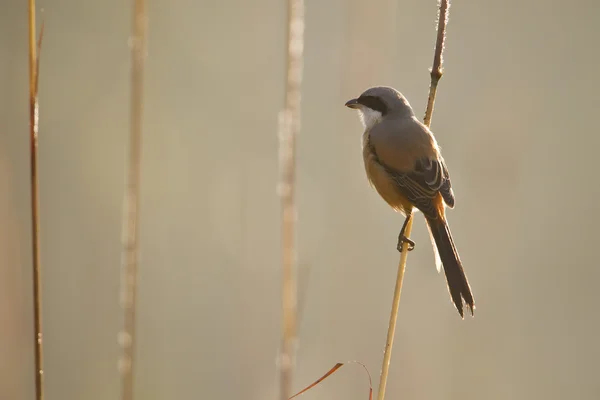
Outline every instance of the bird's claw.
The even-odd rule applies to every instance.
[[[405,236],[400,236],[398,240],[397,249],[400,252],[402,252],[403,244],[406,243],[408,244],[407,251],[410,251],[414,250],[415,246],[415,242]]]

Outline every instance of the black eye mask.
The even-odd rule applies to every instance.
[[[388,109],[384,102],[379,98],[374,96],[360,96],[357,100],[357,102],[376,111],[380,112],[384,116],[388,111]]]

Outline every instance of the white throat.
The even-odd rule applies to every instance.
[[[357,110],[361,121],[364,127],[367,131],[372,129],[374,125],[380,122],[382,118],[381,112],[363,106]]]

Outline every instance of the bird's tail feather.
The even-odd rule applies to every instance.
[[[453,302],[462,318],[463,316],[463,299],[469,309],[470,309],[472,316],[475,308],[474,299],[467,278],[465,274],[457,251],[454,244],[452,236],[447,223],[441,216],[435,219],[427,218],[427,222],[430,233],[433,239],[443,266],[447,282],[449,292]]]
[[[442,263],[437,246],[436,246],[432,231],[429,223],[426,224],[429,234],[432,245],[434,256],[436,268],[438,273],[441,272],[442,264]]]

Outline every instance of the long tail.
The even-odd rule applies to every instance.
[[[475,307],[473,296],[458,253],[455,247],[450,230],[447,223],[442,216],[435,219],[427,218],[427,222],[432,236],[435,242],[445,273],[449,292],[453,302],[461,316],[464,317],[463,308],[463,298],[472,315]]]

